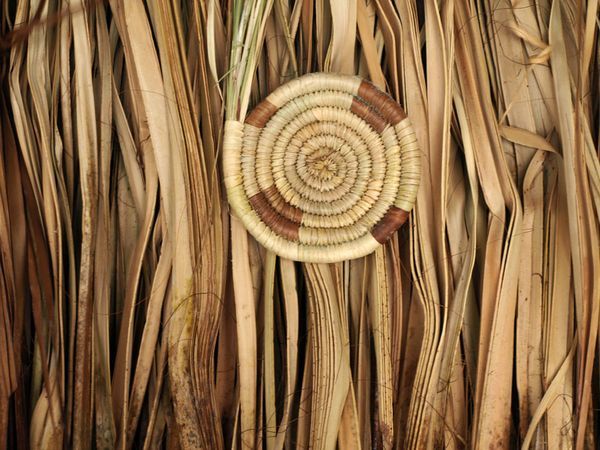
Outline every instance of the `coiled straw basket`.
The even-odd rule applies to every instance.
[[[225,125],[223,169],[228,197],[231,207],[251,234],[268,249],[288,259],[309,262],[334,262],[361,257],[370,253],[387,240],[406,220],[416,198],[420,175],[420,154],[413,129],[402,108],[390,97],[368,82],[356,77],[319,73],[314,73],[295,79],[275,90],[248,115],[244,123],[229,120]]]

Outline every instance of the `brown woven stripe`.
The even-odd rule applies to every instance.
[[[376,107],[379,111],[382,117],[390,124],[395,125],[407,117],[406,115],[398,103],[393,100],[390,96],[376,88],[375,86],[368,82],[363,80],[359,86],[358,95],[360,97],[368,103]]]
[[[387,125],[386,120],[382,117],[373,109],[355,97],[352,101],[352,104],[350,110],[371,125],[376,132],[380,133],[384,130]]]
[[[272,208],[285,217],[294,223],[301,224],[303,212],[299,209],[289,204],[281,195],[279,191],[275,185],[272,186],[263,191],[265,195]]]
[[[394,206],[391,206],[381,220],[375,225],[371,231],[371,233],[376,240],[381,244],[385,243],[391,236],[407,219],[410,213]]]
[[[277,212],[272,208],[263,192],[260,192],[249,198],[249,203],[256,212],[263,222],[277,234],[289,240],[294,241],[298,240],[300,225],[291,221]]]
[[[252,125],[258,128],[263,128],[264,126],[269,120],[273,114],[277,111],[277,107],[271,103],[267,100],[263,100],[262,102],[258,104],[246,118],[245,123]]]

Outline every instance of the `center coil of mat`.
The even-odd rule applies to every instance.
[[[228,199],[232,209],[255,239],[268,249],[285,258],[307,262],[336,262],[366,256],[382,244],[406,221],[416,199],[420,175],[420,154],[414,131],[403,109],[389,96],[361,78],[327,73],[314,73],[297,78],[276,89],[247,116],[244,123],[228,120],[225,124],[223,167]]]

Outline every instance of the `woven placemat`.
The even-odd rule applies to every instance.
[[[231,208],[258,242],[282,257],[304,262],[334,262],[361,257],[370,253],[387,240],[406,221],[416,198],[420,175],[420,153],[412,126],[402,108],[389,96],[361,78],[327,73],[313,73],[293,80],[275,90],[248,115],[244,123],[228,120],[225,124],[223,164],[225,184]]]

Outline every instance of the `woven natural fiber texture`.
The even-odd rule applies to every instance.
[[[387,240],[406,220],[416,198],[420,175],[420,154],[413,129],[402,108],[390,97],[368,82],[357,77],[320,73],[301,76],[276,89],[247,116],[245,123],[230,121],[225,122],[224,153],[224,177],[230,206],[251,234],[268,249],[288,259],[309,262],[334,262],[361,257],[370,253]]]

